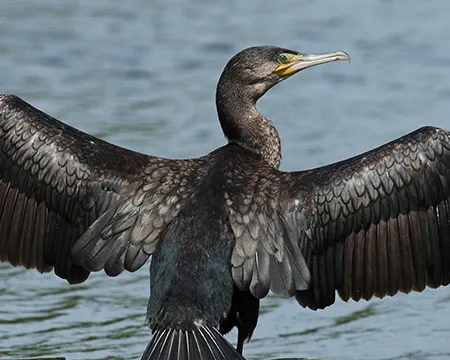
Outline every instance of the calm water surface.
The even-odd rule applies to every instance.
[[[259,109],[276,123],[281,133],[284,155],[282,170],[315,167],[363,152],[426,124],[450,128],[450,1],[347,1],[323,0],[311,2],[287,1],[217,1],[205,0],[107,1],[15,0],[3,2],[0,7],[0,91],[18,94],[36,106],[76,127],[114,143],[143,152],[168,157],[198,157],[225,143],[216,118],[214,99],[216,81],[227,60],[240,49],[251,45],[274,44],[309,52],[343,49],[352,55],[352,64],[336,63],[309,70],[273,89],[259,104]],[[138,359],[150,338],[144,321],[149,289],[148,265],[136,273],[109,279],[104,273],[94,273],[85,284],[71,286],[51,273],[44,275],[0,263],[0,357],[59,355],[72,359]],[[445,288],[377,301],[346,304],[340,301],[327,310],[314,312],[300,308],[295,302],[269,297],[263,301],[262,314],[252,342],[244,348],[248,359],[300,356],[339,359],[450,359],[450,289]],[[228,339],[234,342],[237,334],[233,332]]]

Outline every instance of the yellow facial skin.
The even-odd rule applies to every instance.
[[[332,52],[320,54],[301,54],[283,53],[278,56],[278,60],[279,66],[273,72],[281,78],[286,78],[304,69],[314,66],[334,61],[350,61],[350,56],[346,52],[340,51],[335,51],[337,52]]]
[[[278,61],[280,64],[274,71],[278,76],[283,77],[289,76],[293,74],[298,71],[291,68],[291,66],[295,63],[299,62],[301,58],[301,56],[299,55],[288,53],[279,54]]]

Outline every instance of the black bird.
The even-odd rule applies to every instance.
[[[273,123],[256,110],[255,103],[272,86],[305,68],[337,60],[349,60],[349,56],[342,51],[318,55],[309,55],[286,49],[265,46],[245,49],[228,61],[217,86],[216,102],[219,119],[228,144],[203,157],[184,160],[163,159],[130,151],[85,134],[39,111],[16,96],[0,95],[0,260],[45,272],[52,270],[71,284],[86,281],[91,271],[103,270],[110,276],[139,269],[151,254],[151,295],[148,306],[148,321],[154,335],[141,359],[241,359],[243,341],[250,338],[257,324],[259,301],[270,291],[281,297],[295,297],[304,308],[321,309],[334,303],[336,289],[343,300],[359,300],[424,290],[426,286],[435,288],[450,283],[450,133],[437,128],[425,127],[376,149],[350,159],[312,170],[293,172],[278,171],[281,155],[279,135]],[[238,330],[237,351],[221,336],[235,326]]]

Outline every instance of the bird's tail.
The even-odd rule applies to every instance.
[[[170,329],[158,330],[154,332],[153,336],[144,353],[140,360],[211,360],[245,360],[225,338],[221,335],[217,329],[209,326],[202,326],[193,330],[180,330]]]

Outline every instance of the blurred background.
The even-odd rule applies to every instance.
[[[0,10],[0,92],[17,94],[35,106],[75,127],[111,142],[142,152],[167,157],[193,157],[202,155],[225,143],[217,119],[214,100],[216,82],[227,60],[244,47],[267,44],[283,46],[305,52],[347,51],[352,57],[352,63],[334,63],[308,70],[274,88],[258,104],[259,110],[275,122],[281,134],[283,150],[282,170],[303,169],[327,164],[373,148],[426,124],[450,129],[450,2],[412,0],[408,2],[372,0],[361,2],[347,0],[289,1],[141,0],[115,1],[14,0],[2,2]],[[149,339],[149,332],[144,322],[149,290],[148,264],[136,273],[109,279],[104,273],[95,273],[83,284],[71,287],[52,273],[44,275],[0,263],[0,357],[65,356],[69,359],[139,359]],[[410,295],[358,303],[338,302],[327,310],[314,312],[303,309],[293,300],[280,300],[270,296],[262,302],[262,314],[252,340],[243,350],[248,359],[300,356],[334,359],[450,359],[450,289],[443,288]],[[227,338],[235,343],[235,332]]]

